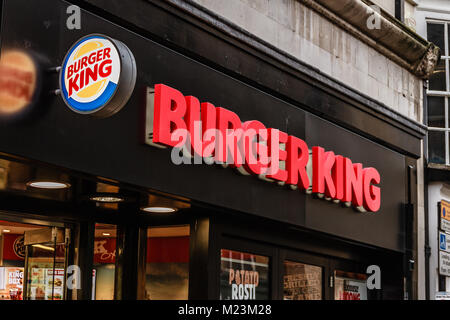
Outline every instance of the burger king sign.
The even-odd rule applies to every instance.
[[[61,94],[66,105],[75,112],[82,114],[87,114],[98,117],[109,117],[121,110],[130,97],[135,85],[136,77],[136,64],[132,53],[123,43],[103,35],[93,34],[82,38],[73,45],[65,56],[60,73],[60,84]]]

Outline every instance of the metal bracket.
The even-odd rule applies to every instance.
[[[49,73],[59,73],[62,68],[61,66],[56,66],[58,67],[52,67],[47,69],[46,71]]]
[[[408,261],[409,271],[411,271],[411,273],[414,269],[415,264],[415,260],[411,259],[409,260]]]
[[[431,247],[427,245],[425,245],[424,248],[424,253],[426,258],[430,258],[431,254]]]

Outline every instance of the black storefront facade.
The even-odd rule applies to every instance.
[[[42,1],[3,0],[1,44],[2,50],[23,49],[39,60],[42,91],[32,113],[21,119],[3,120],[0,127],[0,150],[5,161],[22,164],[35,168],[34,172],[57,172],[70,182],[70,190],[35,192],[25,187],[20,191],[5,187],[0,194],[1,220],[28,223],[37,222],[70,229],[66,266],[77,265],[81,271],[81,289],[66,290],[66,299],[92,299],[92,279],[90,271],[93,267],[95,223],[103,223],[116,226],[116,243],[114,299],[143,299],[142,279],[145,275],[146,230],[150,227],[189,225],[188,299],[215,299],[232,297],[233,284],[239,285],[241,280],[237,275],[244,264],[238,257],[251,260],[259,271],[255,298],[290,299],[310,293],[317,299],[335,299],[339,279],[365,280],[368,265],[377,265],[381,271],[381,289],[366,292],[369,299],[403,299],[405,293],[413,297],[414,244],[413,227],[416,208],[416,183],[415,168],[424,131],[422,127],[372,100],[275,50],[266,52],[246,33],[225,25],[215,26],[208,21],[213,15],[203,10],[203,20],[190,14],[201,9],[186,3],[151,1],[133,1],[133,5],[103,1],[76,2],[81,8],[81,29],[66,29],[68,2],[54,0]],[[174,165],[171,160],[171,150],[155,148],[144,143],[143,124],[148,89],[160,83],[237,113],[242,121],[256,120],[304,140],[309,147],[320,146],[380,172],[381,206],[376,213],[364,212],[309,194],[215,165]],[[137,75],[136,84],[127,105],[114,116],[101,119],[72,112],[54,91],[58,88],[58,74],[53,68],[61,65],[68,50],[78,39],[90,34],[102,34],[123,42],[135,56]],[[115,207],[99,206],[90,198],[98,192],[97,183],[108,185],[124,200]],[[146,213],[140,209],[156,198],[179,204],[173,214]],[[290,262],[309,269],[300,277],[286,277]],[[251,275],[242,274],[242,283],[255,284]],[[226,263],[235,264],[232,272],[224,267]]]

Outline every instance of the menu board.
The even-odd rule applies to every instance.
[[[53,274],[53,269],[47,269],[45,270],[46,274],[46,300],[51,300],[52,298],[52,291],[53,293],[53,300],[62,300],[63,296],[64,284],[64,269],[60,269],[56,268],[54,270],[54,277]]]
[[[284,275],[283,279],[284,291],[284,300],[318,300],[322,299],[322,268],[320,267],[289,261],[284,261]]]
[[[53,268],[31,268],[31,273],[30,294],[31,300],[62,300],[63,296],[64,282],[64,269],[55,269],[55,274],[53,278]]]
[[[64,268],[57,268],[53,269],[53,258],[47,258],[37,257],[35,258],[29,258],[29,264],[31,267],[29,270],[29,294],[31,300],[60,300],[63,298],[64,278]],[[53,270],[55,270],[55,273],[53,277]]]
[[[23,300],[23,268],[17,267],[5,267],[0,269],[0,300]]]
[[[46,288],[45,275],[46,277],[45,270],[47,269],[43,268],[34,267],[32,268],[31,268],[29,288],[30,292],[30,299],[33,300],[46,300],[45,297],[45,286]]]
[[[220,300],[265,300],[269,299],[269,259],[268,257],[230,250],[221,250],[221,264],[220,287]]]

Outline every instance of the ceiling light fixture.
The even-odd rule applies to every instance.
[[[27,183],[27,186],[35,188],[44,189],[49,189],[53,190],[64,189],[70,188],[71,185],[69,183],[54,181],[46,181],[42,180],[44,181],[31,181]]]
[[[102,233],[103,236],[109,236],[112,234],[108,233]]]
[[[176,209],[175,208],[165,207],[145,207],[140,210],[151,213],[172,213],[176,211]]]
[[[123,200],[125,199],[117,196],[94,196],[89,198],[91,199],[89,200],[102,203],[117,203],[125,201]]]
[[[3,229],[2,232],[7,233],[11,232],[11,230],[7,229]]]

